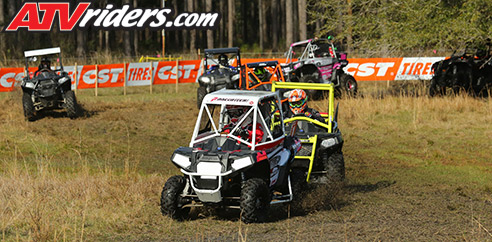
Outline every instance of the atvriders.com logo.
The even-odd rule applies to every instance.
[[[25,2],[14,18],[10,22],[3,30],[3,32],[15,32],[23,29],[33,32],[44,32],[51,31],[55,22],[58,22],[59,31],[72,31],[74,28],[83,29],[90,27],[111,30],[117,29],[122,30],[143,29],[147,28],[154,29],[214,29],[218,26],[221,17],[219,13],[212,12],[206,13],[180,13],[174,18],[173,10],[168,8],[156,9],[151,9],[133,8],[128,5],[124,5],[120,8],[116,8],[113,4],[108,4],[104,9],[98,9],[89,8],[92,2],[79,2],[75,8],[71,8],[70,2],[40,2]]]

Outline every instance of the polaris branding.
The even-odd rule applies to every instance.
[[[22,29],[26,29],[33,32],[46,32],[51,31],[54,23],[57,19],[60,31],[71,31],[75,28],[82,29],[90,27],[98,29],[116,29],[123,30],[142,29],[146,28],[153,29],[215,29],[219,24],[221,17],[219,13],[183,13],[179,14],[173,19],[174,14],[172,9],[167,8],[157,9],[147,9],[133,8],[128,5],[123,5],[120,9],[111,4],[102,9],[95,9],[89,8],[92,2],[79,2],[75,8],[71,7],[69,2],[26,2],[2,32],[15,32]]]

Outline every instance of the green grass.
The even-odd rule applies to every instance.
[[[189,240],[204,241],[208,240],[285,241],[395,240],[414,241],[465,240],[484,241],[491,240],[492,220],[492,109],[490,99],[476,99],[464,96],[431,99],[421,96],[388,95],[386,84],[360,83],[364,98],[340,100],[339,124],[345,141],[344,150],[348,180],[343,188],[325,187],[308,190],[302,205],[306,212],[299,215],[289,214],[286,207],[274,207],[269,223],[245,225],[239,222],[236,213],[226,216],[198,209],[193,220],[177,222],[161,215],[159,209],[159,194],[167,178],[180,172],[168,161],[175,148],[188,145],[196,117],[195,84],[180,85],[178,94],[173,85],[156,86],[150,95],[148,87],[128,88],[128,95],[122,96],[123,89],[99,89],[99,96],[94,98],[94,90],[79,90],[77,97],[85,111],[86,116],[73,120],[56,113],[31,123],[25,122],[22,114],[20,92],[0,93],[0,223],[0,240],[14,241],[79,240],[97,241],[120,240]],[[311,104],[321,110],[321,102]]]

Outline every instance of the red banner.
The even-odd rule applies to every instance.
[[[201,73],[201,60],[188,60],[179,62],[179,67],[176,69],[176,61],[137,63],[126,64],[126,74],[124,64],[118,64],[98,65],[96,74],[96,65],[77,66],[77,78],[74,77],[75,67],[70,65],[64,69],[72,78],[72,85],[74,89],[76,84],[78,89],[95,88],[97,78],[98,87],[102,88],[111,87],[120,87],[125,85],[125,78],[127,86],[138,86],[168,84],[175,84],[177,76],[179,83],[191,83],[196,82],[197,78]],[[408,58],[359,58],[349,59],[349,65],[343,69],[346,72],[354,76],[357,81],[384,81],[430,79],[432,75],[431,67],[434,62],[444,59],[444,57],[422,57]],[[21,82],[24,75],[24,68],[0,68],[0,92],[6,92],[11,91]],[[284,63],[286,59],[241,59],[242,64],[257,62],[277,60],[280,63]],[[32,75],[36,68],[30,68],[30,75]]]

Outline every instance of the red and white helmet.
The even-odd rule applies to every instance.
[[[301,89],[294,89],[290,94],[288,99],[289,103],[289,106],[293,114],[299,114],[303,113],[307,106],[307,95],[305,91]]]

